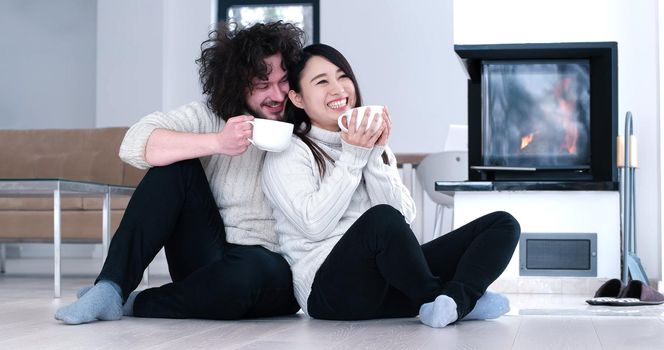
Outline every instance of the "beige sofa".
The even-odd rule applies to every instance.
[[[145,173],[122,162],[118,156],[119,147],[127,128],[99,128],[95,129],[26,130],[0,130],[0,179],[28,179],[51,178],[86,181],[113,185],[136,186]],[[0,195],[0,246],[4,243],[33,242],[53,242],[54,220],[52,198],[10,197]],[[102,197],[86,198],[64,196],[61,200],[61,234],[63,243],[100,243],[102,238]],[[129,197],[111,197],[111,234],[115,231],[127,205]]]

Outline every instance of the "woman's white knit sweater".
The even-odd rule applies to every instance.
[[[402,183],[397,170],[395,157],[389,148],[377,146],[371,149],[353,146],[342,141],[339,132],[332,132],[313,126],[308,136],[335,160],[334,164],[328,162],[325,176],[321,177],[311,151],[300,139],[294,136],[290,148],[280,153],[269,153],[266,158],[262,176],[263,190],[273,206],[277,233],[281,250],[292,267],[295,295],[304,312],[308,315],[307,302],[316,272],[344,233],[370,207],[380,204],[388,204],[399,210],[410,224],[415,216],[415,205],[408,191]],[[384,164],[381,156],[384,150],[387,154],[390,165]]]
[[[278,252],[278,243],[274,229],[274,220],[271,207],[265,199],[260,182],[260,174],[266,152],[250,146],[246,152],[238,156],[214,155],[200,158],[214,197],[224,223],[227,241],[238,245],[260,245],[272,251]],[[145,148],[149,137],[154,130],[159,128],[182,132],[203,133],[217,133],[224,127],[225,122],[214,114],[204,103],[194,102],[167,113],[155,112],[143,118],[129,129],[120,147],[120,158],[127,163],[141,169],[150,168],[145,159]]]

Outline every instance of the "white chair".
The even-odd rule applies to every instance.
[[[434,239],[440,235],[443,222],[444,207],[452,209],[453,205],[453,192],[436,192],[435,187],[435,181],[466,181],[468,177],[468,155],[467,151],[444,151],[427,155],[419,164],[416,171],[420,184],[432,201],[436,203],[436,212],[432,237]]]

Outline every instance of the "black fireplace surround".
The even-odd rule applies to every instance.
[[[490,45],[455,45],[455,51],[462,60],[468,73],[468,124],[469,182],[492,182],[497,189],[538,189],[613,190],[617,189],[616,146],[618,106],[617,42],[587,42],[577,43],[502,44]]]

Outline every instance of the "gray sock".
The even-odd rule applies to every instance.
[[[486,291],[484,295],[479,299],[471,312],[463,318],[464,320],[483,319],[493,319],[501,316],[510,311],[509,300],[506,296],[488,291]]]
[[[125,316],[133,316],[133,307],[136,296],[141,292],[139,291],[134,291],[130,293],[130,294],[122,308],[123,314]]]
[[[121,290],[119,286],[113,282],[109,281],[100,281],[94,286],[82,294],[79,300],[70,305],[58,309],[55,315],[55,318],[62,321],[67,324],[79,324],[91,322],[97,320],[119,320],[122,316],[122,305]]]
[[[93,285],[89,286],[87,286],[82,288],[78,290],[77,295],[77,299],[79,299],[92,288],[95,286]]]
[[[123,315],[126,316],[133,316],[133,307],[134,301],[139,291],[133,291],[129,296],[127,300],[123,306],[122,305]],[[88,286],[81,288],[77,293],[77,298],[79,299],[84,295],[91,289],[94,287],[92,286]]]
[[[458,316],[456,311],[457,305],[453,299],[445,295],[440,295],[432,302],[424,304],[420,307],[419,316],[421,322],[431,327],[437,328],[441,328],[457,320]]]

